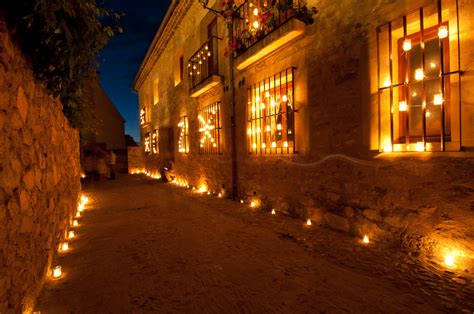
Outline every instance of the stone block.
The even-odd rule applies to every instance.
[[[367,218],[368,219],[375,221],[381,221],[382,219],[381,215],[380,214],[377,210],[369,209],[367,209],[363,211],[363,216]]]
[[[348,233],[350,230],[350,225],[348,219],[342,217],[328,212],[325,215],[325,222],[329,227]]]
[[[16,103],[18,111],[24,124],[26,122],[28,111],[28,102],[25,95],[23,88],[20,86],[18,89],[17,95],[17,99]]]
[[[25,186],[28,190],[30,190],[34,187],[35,179],[35,174],[33,170],[34,169],[30,169],[24,174],[23,178],[23,182]]]

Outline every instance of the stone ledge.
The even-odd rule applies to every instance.
[[[218,75],[213,75],[211,76],[195,86],[195,87],[190,90],[190,96],[193,97],[197,97],[203,94],[212,88],[222,83],[223,79],[222,76]]]
[[[306,24],[296,18],[292,18],[286,22],[277,29],[249,48],[236,58],[237,69],[242,70],[273,52],[279,49],[304,33],[306,28]]]

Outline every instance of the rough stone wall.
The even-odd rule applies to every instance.
[[[441,153],[412,153],[378,154],[376,27],[430,2],[422,0],[378,0],[366,1],[346,0],[340,1],[318,0],[308,2],[320,9],[314,24],[307,27],[305,35],[240,72],[236,71],[236,112],[239,188],[239,198],[259,200],[264,209],[274,208],[278,211],[326,225],[356,235],[368,234],[376,240],[401,241],[412,249],[439,257],[442,251],[458,249],[466,254],[472,268],[474,255],[474,167],[473,152]],[[176,172],[195,186],[205,179],[215,192],[224,181],[230,183],[230,126],[228,92],[223,91],[228,84],[228,73],[224,71],[224,83],[196,99],[190,98],[187,88],[173,86],[173,68],[168,65],[176,50],[184,47],[185,61],[200,46],[197,41],[202,40],[198,29],[199,21],[205,21],[204,10],[196,3],[190,10],[170,41],[147,81],[140,91],[140,95],[151,92],[151,83],[156,77],[160,77],[160,103],[153,108],[152,125],[175,127]],[[252,156],[248,154],[246,135],[247,88],[253,84],[291,66],[297,67],[295,87],[297,155]],[[213,99],[222,99],[224,111],[223,128],[225,143],[223,156],[208,157],[198,156],[197,108]],[[459,1],[459,13],[461,24],[461,69],[472,73],[472,18],[474,11],[470,1]],[[473,83],[470,75],[464,75],[463,80],[463,136],[467,139],[472,138],[474,132],[466,126],[473,125],[471,110]],[[190,118],[190,152],[186,156],[177,152],[176,126],[182,114]],[[159,163],[156,156],[147,158],[147,166],[152,168]],[[465,150],[473,150],[470,141],[464,141]],[[222,32],[225,25],[219,24]]]
[[[64,234],[64,230],[72,216],[77,203],[80,190],[79,140],[78,132],[70,127],[63,114],[60,102],[47,95],[43,87],[35,82],[30,64],[10,37],[4,20],[0,18],[0,313],[18,313],[31,310],[35,299],[44,281],[60,239]]]
[[[143,147],[141,146],[136,146],[134,147],[127,147],[128,170],[128,173],[133,174],[142,172],[145,168],[145,162],[144,158]]]

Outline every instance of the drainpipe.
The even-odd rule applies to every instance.
[[[229,81],[230,101],[231,115],[230,119],[231,123],[231,166],[232,188],[232,198],[237,200],[238,192],[237,152],[236,130],[235,113],[235,107],[234,70],[234,60],[233,53],[232,51],[228,53],[229,75]],[[231,44],[233,41],[233,13],[226,17],[227,31],[227,35]]]

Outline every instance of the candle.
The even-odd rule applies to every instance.
[[[69,250],[68,242],[63,242],[60,247],[62,252],[65,252]]]
[[[272,209],[271,214],[273,215],[277,214],[276,213],[275,209]]]
[[[73,220],[73,226],[76,227],[79,225],[77,220]]]
[[[367,244],[370,243],[369,237],[366,235],[364,235],[363,239],[363,243]]]
[[[60,278],[62,275],[62,267],[60,266],[55,266],[53,269],[52,274],[54,279],[55,278]]]
[[[308,218],[306,224],[306,225],[311,226],[312,224],[311,219]]]
[[[75,237],[75,234],[73,230],[71,230],[70,232],[69,230],[68,237],[70,239],[71,239]]]

